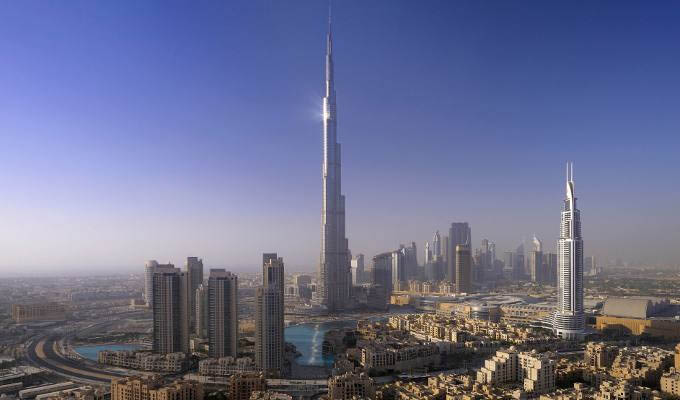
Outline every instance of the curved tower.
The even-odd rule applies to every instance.
[[[327,40],[325,79],[325,95],[323,99],[323,123],[322,208],[321,255],[320,253],[318,296],[322,304],[331,312],[347,308],[350,295],[351,273],[347,239],[345,235],[345,197],[341,193],[341,146],[337,141],[337,129],[336,98],[334,86],[334,73],[331,22],[329,13],[329,24]]]
[[[534,251],[542,252],[542,242],[537,238],[535,234],[534,235],[532,240],[533,250]]]
[[[565,339],[576,340],[583,338],[585,327],[585,318],[583,308],[583,243],[581,233],[581,227],[580,212],[577,207],[574,191],[573,170],[573,164],[567,164],[566,198],[564,202],[564,209],[561,214],[560,237],[557,244],[558,256],[558,301],[557,310],[554,316],[553,327],[555,334]]]
[[[441,248],[441,239],[439,231],[437,230],[433,238],[433,250],[432,254],[433,256],[438,257],[442,255]]]

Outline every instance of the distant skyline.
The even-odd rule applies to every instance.
[[[148,258],[183,266],[187,256],[201,256],[207,266],[257,272],[263,252],[276,252],[286,260],[287,271],[315,270],[319,261],[319,221],[321,198],[321,122],[327,1],[242,1],[224,2],[4,2],[0,6],[4,21],[0,28],[0,146],[0,276],[59,270],[141,272]],[[473,250],[485,237],[496,243],[498,257],[535,233],[548,253],[556,250],[566,161],[574,161],[586,254],[638,262],[680,265],[680,221],[676,209],[680,201],[679,132],[680,54],[678,49],[680,6],[677,2],[558,2],[339,0],[333,3],[335,81],[338,93],[338,139],[343,145],[343,178],[349,246],[353,254],[373,255],[416,241],[421,264],[424,246],[438,229],[444,235],[452,221],[470,223]]]

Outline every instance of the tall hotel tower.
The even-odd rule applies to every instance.
[[[576,205],[576,198],[574,194],[573,164],[567,164],[566,198],[564,202],[564,209],[561,215],[560,236],[557,247],[558,251],[558,307],[554,316],[553,327],[556,334],[564,339],[575,340],[581,339],[584,333],[585,321],[583,306],[584,289],[583,284],[583,243],[581,233],[581,227],[580,212]]]
[[[283,366],[285,346],[284,329],[284,267],[283,258],[277,257],[277,253],[264,253],[263,258],[263,285],[256,290],[255,318],[255,356],[257,365],[267,377],[274,377],[281,376]]]
[[[319,270],[318,298],[328,311],[333,312],[347,308],[350,295],[351,277],[348,241],[345,235],[345,196],[341,194],[341,146],[337,141],[337,130],[336,97],[334,86],[334,69],[332,53],[332,35],[329,15],[329,28],[327,37],[325,95],[323,99],[323,121],[322,212],[321,248]]]

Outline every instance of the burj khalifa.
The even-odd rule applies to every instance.
[[[349,307],[351,280],[350,259],[348,247],[348,241],[345,235],[345,197],[341,192],[341,146],[337,141],[337,118],[336,97],[334,80],[333,46],[330,13],[327,40],[325,79],[325,94],[322,107],[323,125],[322,203],[321,230],[321,248],[319,270],[319,279],[316,296],[329,312],[339,311]]]

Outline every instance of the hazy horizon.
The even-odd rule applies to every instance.
[[[148,258],[183,266],[186,256],[202,257],[205,265],[255,270],[263,252],[278,252],[290,270],[314,270],[319,260],[321,196],[321,104],[327,7],[326,1],[278,2],[259,0],[203,3],[6,2],[1,4],[0,48],[8,57],[0,66],[0,184],[4,190],[0,210],[0,276],[22,273],[22,269],[45,272],[142,268]],[[565,184],[565,162],[574,161],[575,189],[582,215],[585,254],[643,264],[680,265],[680,221],[675,212],[680,199],[678,159],[680,116],[677,111],[680,61],[676,40],[680,35],[680,4],[616,2],[430,2],[345,0],[333,2],[333,20],[339,140],[343,150],[343,191],[347,198],[347,235],[352,253],[371,256],[416,241],[421,264],[424,245],[438,229],[444,237],[452,221],[470,222],[474,249],[484,237],[496,243],[497,258],[537,234],[546,251],[555,251]]]

